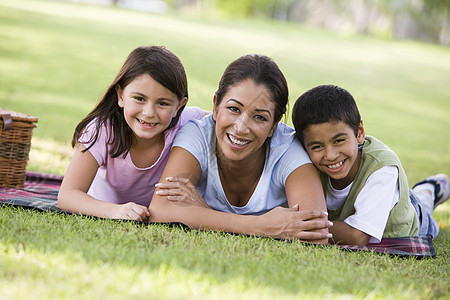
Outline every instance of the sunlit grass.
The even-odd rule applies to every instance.
[[[245,53],[261,53],[273,57],[284,73],[289,83],[292,104],[301,93],[318,84],[336,84],[348,89],[358,101],[367,133],[378,137],[398,153],[408,174],[410,185],[433,173],[450,172],[449,114],[450,108],[450,48],[407,41],[390,41],[350,35],[336,35],[312,28],[274,22],[213,19],[200,20],[178,15],[166,16],[135,12],[115,8],[49,1],[0,1],[0,106],[39,117],[38,127],[34,129],[28,170],[63,175],[73,152],[70,143],[75,126],[92,108],[115,75],[129,52],[137,46],[149,44],[164,45],[178,55],[184,63],[189,79],[189,103],[211,111],[213,94],[222,73],[228,63]],[[364,253],[349,253],[333,248],[308,247],[301,244],[186,230],[161,226],[137,226],[131,223],[43,213],[0,206],[0,294],[6,298],[75,298],[246,299],[324,299],[414,299],[445,298],[450,292],[448,287],[450,246],[450,205],[446,203],[436,209],[434,215],[442,230],[434,243],[438,255],[436,259],[418,261]]]
[[[372,298],[415,299],[444,296],[448,291],[448,250],[438,248],[438,258],[429,260],[402,259],[381,255],[345,252],[336,248],[307,246],[297,242],[288,242],[218,233],[206,233],[175,227],[171,228],[164,225],[152,226],[143,226],[128,222],[109,220],[99,220],[78,216],[68,216],[2,207],[0,223],[0,282],[2,286],[2,295],[13,298],[29,297],[31,290],[33,297],[54,298],[104,297],[113,298],[136,297],[140,299],[156,298],[163,299],[275,299]]]

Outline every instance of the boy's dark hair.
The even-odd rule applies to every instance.
[[[304,132],[309,125],[325,123],[326,122],[335,122],[342,121],[352,129],[356,136],[358,132],[358,128],[361,120],[360,114],[355,101],[351,94],[346,90],[340,87],[332,85],[322,85],[313,88],[301,95],[296,101],[293,108],[292,116],[293,124],[295,128],[297,137],[303,145],[304,143]]]
[[[109,142],[111,146],[110,154],[113,158],[122,155],[126,155],[132,146],[134,139],[134,135],[131,129],[126,122],[123,113],[123,108],[119,107],[116,86],[119,86],[122,90],[136,78],[146,73],[166,88],[176,95],[179,101],[188,96],[188,90],[187,77],[183,66],[179,58],[172,52],[161,46],[142,46],[133,50],[129,55],[114,80],[107,89],[94,109],[84,118],[80,121],[75,130],[72,141],[72,147],[75,146],[89,124],[96,119],[97,126],[91,140],[87,142],[91,145],[82,151],[88,150],[98,139],[99,131],[103,124],[108,130]],[[172,128],[177,122],[181,113],[185,106],[179,109],[177,114],[172,120],[168,128]]]

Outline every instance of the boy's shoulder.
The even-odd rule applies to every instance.
[[[393,150],[380,140],[373,136],[366,136],[364,142],[362,152],[362,157],[365,158],[363,161],[370,157],[373,160],[380,162],[384,162],[389,164],[393,164],[401,163],[397,155]]]

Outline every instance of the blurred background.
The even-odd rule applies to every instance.
[[[328,29],[334,32],[366,34],[385,38],[417,40],[445,45],[450,45],[450,0],[444,0],[307,0],[61,0],[63,1],[80,2],[103,5],[111,5],[131,9],[163,14],[170,12],[175,12],[186,15],[195,15],[210,18],[257,18],[270,19],[282,22],[293,22]]]

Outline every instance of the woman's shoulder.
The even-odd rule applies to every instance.
[[[185,107],[180,117],[179,125],[182,126],[188,122],[190,120],[197,120],[203,118],[205,115],[205,111],[202,109],[198,107]]]
[[[294,141],[295,137],[295,130],[290,126],[284,123],[280,122],[277,124],[277,128],[276,128],[272,137],[272,146],[287,144],[289,145]]]

